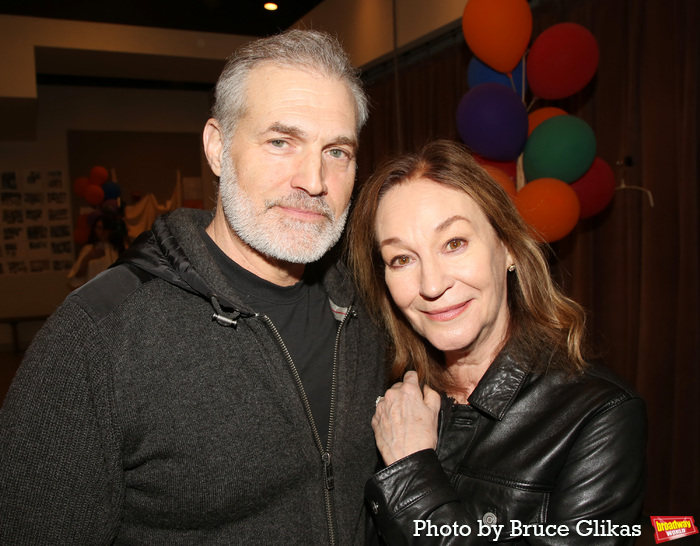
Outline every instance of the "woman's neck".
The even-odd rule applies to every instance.
[[[474,351],[468,349],[460,351],[448,352],[445,353],[445,360],[448,373],[456,386],[455,392],[446,393],[451,397],[455,399],[457,403],[467,403],[468,398],[474,390],[488,369],[500,350],[500,347],[497,349],[490,351],[486,354],[475,354]]]

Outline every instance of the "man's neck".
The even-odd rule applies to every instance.
[[[221,205],[220,204],[212,222],[206,229],[208,235],[226,255],[240,266],[249,271],[258,277],[280,286],[290,286],[299,282],[304,272],[305,264],[299,264],[287,262],[264,256],[241,240],[226,221]]]

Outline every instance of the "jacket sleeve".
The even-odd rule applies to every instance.
[[[558,477],[556,485],[549,498],[546,525],[566,526],[567,530],[554,532],[555,536],[519,536],[526,544],[539,545],[614,545],[633,544],[641,528],[635,528],[640,522],[644,484],[646,425],[644,405],[641,399],[634,398],[602,410],[582,428]],[[486,544],[493,541],[494,533],[479,537],[482,526],[476,515],[468,514],[456,490],[443,470],[435,450],[423,450],[398,461],[374,475],[366,484],[365,493],[380,535],[390,545],[454,545]],[[510,522],[504,522],[506,526],[502,535],[514,533]]]
[[[567,525],[570,530],[569,544],[589,544],[593,541],[601,545],[634,544],[635,538],[613,535],[622,532],[622,526],[632,527],[640,524],[644,494],[645,477],[646,414],[643,400],[635,397],[618,403],[613,403],[600,411],[584,426],[572,448],[549,501],[548,520]],[[613,536],[598,536],[602,533]]]
[[[112,543],[120,516],[124,487],[120,471],[118,433],[113,423],[113,398],[109,376],[104,370],[107,359],[97,330],[88,315],[78,305],[67,303],[56,312],[37,335],[19,368],[0,413],[0,544],[44,545],[49,544],[107,544]]]

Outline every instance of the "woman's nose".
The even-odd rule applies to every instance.
[[[427,260],[422,260],[421,264],[420,295],[426,299],[433,300],[438,298],[453,285],[454,281],[452,277],[442,266],[437,259],[432,258]]]

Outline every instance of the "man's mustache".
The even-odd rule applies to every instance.
[[[265,201],[265,208],[268,210],[276,206],[281,206],[287,208],[297,209],[323,215],[328,219],[332,221],[336,218],[331,208],[323,197],[317,196],[318,197],[311,196],[305,192],[300,191],[278,199]]]

